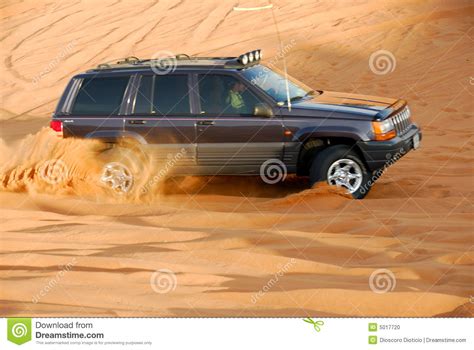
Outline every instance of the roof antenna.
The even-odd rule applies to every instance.
[[[281,39],[281,35],[279,29],[274,11],[273,7],[272,5],[271,9],[274,22],[277,33],[278,38],[283,61],[284,70],[285,78],[286,91],[287,99],[287,103],[289,111],[291,112],[291,103],[289,89],[288,77],[286,61],[284,49],[282,40]],[[269,1],[271,4],[271,0]]]
[[[276,30],[281,52],[283,59],[284,72],[285,76],[285,81],[287,101],[288,108],[291,113],[291,102],[290,98],[288,78],[286,60],[284,50],[283,43],[281,39],[281,36],[276,18],[271,0],[269,0],[269,5],[258,7],[250,7],[246,8],[240,7],[234,7],[233,10],[238,11],[255,11],[267,9],[271,9],[272,15]]]

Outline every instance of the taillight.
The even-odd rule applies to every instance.
[[[63,126],[62,121],[56,120],[51,120],[50,124],[50,128],[56,132],[60,133],[61,134],[57,136],[62,136],[63,130]]]

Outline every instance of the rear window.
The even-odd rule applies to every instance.
[[[188,75],[151,75],[141,77],[135,103],[134,114],[155,115],[161,116],[166,115],[181,115],[190,113],[190,106],[188,88]]]
[[[120,108],[125,90],[129,80],[129,77],[93,77],[91,78],[84,78],[72,108],[72,114],[79,115],[115,115],[119,113]]]

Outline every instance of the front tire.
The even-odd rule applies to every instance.
[[[369,184],[370,176],[364,164],[360,159],[358,155],[345,145],[331,146],[317,153],[313,160],[310,169],[310,183],[312,187],[316,182],[325,181],[330,185],[346,188],[354,199],[363,199],[368,193],[371,187]]]

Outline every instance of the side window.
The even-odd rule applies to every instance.
[[[208,115],[253,115],[255,105],[261,101],[238,79],[234,77],[226,75],[198,75],[201,110],[201,114]]]
[[[188,75],[151,75],[141,77],[135,102],[134,114],[164,115],[175,115],[190,114],[190,109],[188,83]]]
[[[142,76],[139,85],[136,97],[134,110],[134,114],[151,114],[153,109],[152,102],[153,97],[152,96],[152,92],[153,76]]]
[[[118,114],[122,101],[125,90],[130,77],[92,77],[90,78],[84,78],[73,105],[71,113],[77,115],[111,115]]]

